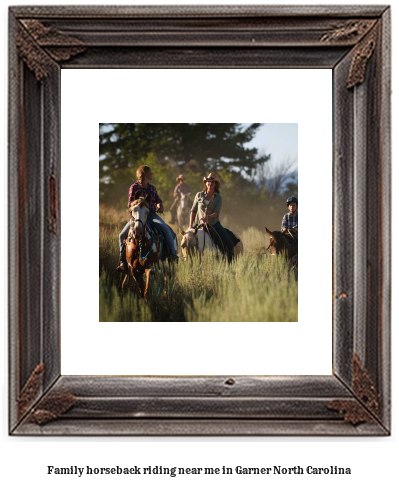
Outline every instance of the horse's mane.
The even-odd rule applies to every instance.
[[[286,240],[289,244],[293,245],[297,245],[298,243],[298,231],[293,229],[286,229],[282,231],[274,231],[273,233],[274,239],[275,241],[280,240]]]
[[[298,231],[294,229],[285,229],[281,231],[277,230],[272,232],[268,232],[270,236],[270,244],[275,244],[279,243],[284,242],[288,245],[293,246],[298,245]]]
[[[134,206],[138,206],[136,205],[143,206],[143,205],[146,206],[148,209],[149,207],[148,202],[147,202],[145,197],[142,196],[132,202],[130,206],[129,210]]]

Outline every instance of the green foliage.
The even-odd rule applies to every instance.
[[[282,217],[286,212],[285,197],[271,197],[265,187],[260,189],[249,179],[244,176],[246,172],[252,174],[270,160],[270,155],[259,156],[255,148],[247,148],[247,144],[251,141],[260,125],[256,122],[247,127],[241,124],[208,123],[194,124],[186,124],[100,123],[100,203],[126,211],[129,187],[136,181],[136,169],[142,165],[148,165],[154,171],[152,183],[157,189],[167,211],[173,200],[173,191],[176,184],[176,177],[183,172],[192,192],[192,197],[203,188],[203,178],[212,170],[217,171],[222,183],[221,192],[223,199],[223,206],[220,219],[223,225],[229,224],[240,230],[253,226],[263,229],[264,225],[273,230],[280,229]],[[297,194],[294,183],[289,190],[289,195]]]
[[[250,148],[246,145],[251,141],[261,124],[256,122],[248,126],[236,123],[105,123],[100,123],[99,142],[100,161],[100,202],[119,204],[121,195],[127,195],[126,189],[136,180],[135,171],[140,165],[150,165],[154,173],[157,190],[169,196],[176,183],[175,177],[183,172],[187,174],[187,183],[195,189],[200,186],[202,177],[212,170],[223,173],[226,183],[230,174],[243,183],[243,174],[250,176],[253,169],[270,159],[269,155],[258,155],[258,148]]]

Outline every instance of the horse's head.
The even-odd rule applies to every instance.
[[[144,197],[135,197],[135,201],[133,201],[129,209],[130,215],[130,225],[132,233],[134,239],[141,239],[144,234],[145,227],[149,213],[150,212],[148,203]]]
[[[291,259],[293,256],[298,254],[298,231],[295,229],[285,229],[281,231],[276,231],[272,232],[265,227],[266,231],[270,238],[269,245],[268,249],[269,249],[271,254],[273,255],[282,253],[287,255],[287,259]]]
[[[271,254],[274,255],[280,254],[282,252],[286,249],[286,244],[284,239],[284,235],[282,232],[276,231],[272,232],[265,227],[266,231],[270,238],[269,245],[268,249],[269,249]]]
[[[191,193],[186,193],[188,194],[182,193],[180,193],[180,206],[182,210],[185,210],[189,205],[189,197]]]
[[[180,227],[179,228],[179,232],[182,237],[181,243],[182,255],[184,260],[186,260],[188,255],[195,251],[196,246],[197,242],[196,236],[198,229],[191,228],[184,232],[182,231]]]

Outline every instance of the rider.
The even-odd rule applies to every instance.
[[[185,178],[184,174],[181,174],[176,178],[177,184],[174,190],[173,197],[174,195],[174,201],[170,207],[171,217],[171,223],[173,224],[177,223],[177,211],[178,203],[180,199],[180,193],[187,194],[191,192],[190,186],[184,182]]]
[[[151,167],[143,165],[138,168],[136,172],[137,181],[130,186],[129,194],[128,209],[134,200],[134,197],[137,191],[141,191],[141,196],[145,196],[149,206],[150,212],[148,216],[162,232],[170,249],[172,255],[172,259],[178,259],[174,238],[172,232],[168,226],[159,216],[156,212],[163,213],[164,209],[162,201],[157,192],[155,187],[148,182],[154,177],[150,168]],[[117,270],[124,271],[125,267],[124,258],[123,259],[124,246],[123,241],[127,238],[130,226],[130,219],[123,229],[119,236],[120,256],[120,262]]]
[[[298,200],[296,196],[292,196],[287,199],[287,205],[290,213],[285,214],[282,221],[281,230],[282,231],[286,229],[294,229],[298,232]]]
[[[228,261],[230,263],[234,257],[234,245],[230,237],[227,232],[221,224],[219,220],[220,213],[222,206],[222,197],[220,194],[220,180],[213,171],[208,176],[203,178],[204,187],[202,191],[196,194],[190,217],[190,228],[192,228],[195,221],[196,225],[206,224],[210,225],[216,233],[211,233],[212,237],[217,243],[220,249],[226,248]]]

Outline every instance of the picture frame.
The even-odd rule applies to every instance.
[[[390,6],[130,6],[9,7],[9,224],[9,253],[9,435],[282,435],[381,436],[390,434],[390,345],[391,239]],[[334,77],[333,194],[333,338],[332,373],[328,376],[174,376],[63,376],[60,372],[60,256],[61,252],[60,69],[83,69],[88,68],[299,68],[331,68]]]

